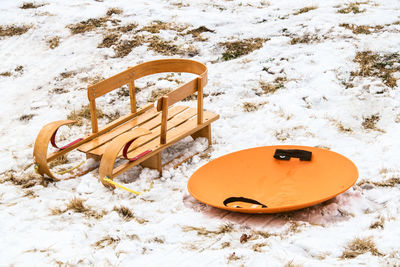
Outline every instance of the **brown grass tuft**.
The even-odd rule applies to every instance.
[[[30,28],[30,26],[6,26],[4,29],[1,25],[0,28],[0,37],[5,36],[9,37],[10,36],[14,36],[21,35],[27,32]]]
[[[253,38],[249,39],[240,40],[236,41],[226,42],[219,43],[219,45],[224,47],[225,51],[222,55],[222,60],[225,61],[231,60],[250,53],[256,50],[261,48],[263,46],[264,42],[268,41],[270,39],[260,38]]]
[[[55,37],[53,38],[48,40],[47,43],[48,44],[50,49],[54,49],[59,46],[60,40],[60,38],[59,37]]]
[[[317,7],[315,6],[308,6],[310,7],[305,7],[300,9],[293,14],[294,15],[298,15],[300,14],[309,12],[309,11],[317,9]]]
[[[17,186],[21,186],[21,188],[30,188],[40,183],[41,180],[39,175],[38,175],[34,173],[23,174],[19,174],[12,170],[8,170],[8,171],[2,173],[0,176],[1,177],[0,182],[1,183],[9,182]]]
[[[382,187],[393,187],[397,185],[400,185],[400,178],[396,177],[393,177],[391,178],[381,182],[374,182],[367,180],[363,180],[357,183],[358,186],[362,186],[366,184],[371,184],[375,186]]]
[[[164,40],[157,36],[153,36],[148,40],[149,42],[149,49],[157,53],[168,56],[178,55],[182,55],[186,53],[178,48],[173,42]]]
[[[73,110],[67,117],[68,120],[74,120],[78,121],[73,125],[78,126],[82,126],[83,124],[83,119],[90,120],[91,116],[90,113],[90,109],[89,105],[85,105],[87,106],[83,106],[80,110]],[[97,117],[100,118],[104,118],[105,116],[105,114],[99,109],[97,109]]]
[[[67,210],[71,210],[78,213],[83,213],[89,210],[85,207],[83,203],[84,203],[84,200],[79,198],[74,197],[68,204],[67,206]]]
[[[345,133],[351,133],[354,131],[350,128],[348,128],[344,126],[341,122],[338,122],[336,125],[339,131]]]
[[[154,102],[161,98],[163,96],[169,93],[170,91],[171,93],[171,89],[155,89],[157,90],[153,90],[149,99],[148,98],[148,102]]]
[[[34,9],[38,8],[42,6],[44,6],[44,4],[40,4],[34,5],[36,4],[29,2],[25,2],[27,3],[23,3],[23,5],[19,8],[24,9]]]
[[[198,235],[211,236],[213,236],[228,233],[232,232],[234,229],[233,225],[231,224],[226,224],[221,226],[220,226],[218,230],[216,231],[207,230],[205,227],[199,227],[187,226],[183,226],[182,229],[184,232],[195,231],[196,231]]]
[[[119,40],[120,35],[113,33],[104,36],[102,41],[98,46],[98,48],[109,48],[113,45],[117,44],[117,43]]]
[[[118,32],[126,33],[131,31],[137,27],[138,25],[136,23],[133,23],[123,26],[118,27],[116,30]]]
[[[234,252],[228,256],[228,263],[234,261],[235,261],[239,260],[243,257],[237,256],[235,252]]]
[[[27,122],[31,120],[35,115],[33,114],[26,114],[19,117],[19,119],[20,121]]]
[[[114,249],[119,242],[120,242],[120,238],[118,237],[115,238],[108,235],[107,235],[92,245],[93,246],[99,249],[102,249],[111,245]]]
[[[351,76],[373,77],[377,77],[382,79],[385,85],[392,88],[397,85],[397,78],[393,77],[393,73],[400,71],[400,67],[398,63],[400,60],[400,54],[396,53],[382,54],[374,53],[370,51],[365,51],[363,52],[358,52],[355,57],[353,61],[360,64],[360,70],[356,72],[351,72]]]
[[[372,229],[384,229],[385,219],[383,217],[379,217],[379,219],[373,223],[371,224],[369,228]]]
[[[230,242],[224,242],[221,244],[221,248],[223,249],[229,247],[230,247],[231,243],[230,245]]]
[[[355,34],[371,34],[373,30],[374,31],[380,30],[384,27],[379,25],[377,26],[369,26],[367,25],[359,26],[352,24],[343,23],[343,24],[338,25],[352,31]]]
[[[114,57],[117,58],[122,58],[128,55],[134,48],[139,46],[143,44],[145,42],[144,41],[143,37],[139,36],[137,36],[133,39],[129,40],[122,40],[117,43],[113,48],[115,53]]]
[[[380,119],[379,115],[372,115],[363,119],[365,120],[362,123],[362,127],[365,129],[378,130],[378,128],[376,126],[377,123]]]
[[[300,267],[303,265],[299,265],[292,262],[294,261],[292,260],[288,262],[283,266],[286,267]]]
[[[111,16],[115,14],[117,14],[118,15],[123,13],[123,10],[118,8],[112,8],[110,9],[106,12],[107,17],[108,16]]]
[[[0,73],[0,76],[9,77],[13,74],[12,73],[8,71],[6,72],[4,72]]]
[[[95,30],[96,28],[103,27],[105,26],[108,19],[107,17],[103,17],[99,18],[94,18],[79,22],[79,23],[67,25],[67,28],[70,29],[71,33],[74,34],[79,34]]]
[[[363,4],[367,4],[369,2],[365,1],[367,2],[358,2],[350,3],[345,7],[341,9],[338,10],[337,13],[346,14],[351,13],[355,14],[362,13],[366,11],[366,9],[360,9],[359,5]]]
[[[269,244],[265,243],[257,243],[259,244],[254,244],[252,247],[253,251],[258,252],[262,252],[262,249],[261,248],[266,246]]]
[[[187,34],[191,34],[197,41],[205,41],[208,40],[203,38],[202,39],[201,34],[205,32],[209,32],[213,33],[216,31],[212,30],[211,30],[204,26],[200,26],[200,27],[187,31],[186,35]]]
[[[249,102],[245,102],[242,104],[242,108],[244,112],[252,112],[258,110],[259,107],[265,104],[263,103],[259,103],[257,104]]]
[[[122,218],[126,221],[130,221],[131,220],[135,217],[133,213],[128,207],[122,206],[118,207],[114,206],[113,210],[117,212],[120,216]]]
[[[262,94],[271,94],[275,93],[278,89],[284,88],[285,83],[287,80],[287,78],[285,77],[276,77],[272,83],[268,83],[264,81],[260,81],[259,85],[262,91]]]
[[[187,27],[186,25],[182,25],[173,23],[167,23],[162,21],[156,20],[157,21],[152,21],[149,25],[145,26],[139,30],[142,31],[146,31],[154,34],[156,33],[160,33],[161,30],[172,30],[177,32],[181,32],[185,30]]]
[[[317,42],[321,40],[321,38],[317,35],[312,35],[308,33],[307,33],[302,36],[294,37],[293,37],[290,42],[291,45],[300,44],[307,44]]]
[[[377,256],[383,256],[383,254],[378,251],[375,244],[372,239],[372,237],[367,237],[369,238],[356,238],[347,244],[346,248],[341,257],[343,259],[350,259],[355,258],[360,255],[366,253],[370,252],[372,255]]]

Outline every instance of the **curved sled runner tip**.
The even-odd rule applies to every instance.
[[[113,178],[113,171],[115,162],[120,153],[123,149],[123,155],[128,161],[133,161],[137,158],[130,159],[126,157],[126,152],[129,148],[136,147],[135,140],[140,137],[152,133],[149,130],[141,128],[137,128],[133,130],[120,135],[107,144],[106,148],[101,160],[99,170],[99,178],[102,184],[107,187],[114,189],[115,185],[111,183],[106,181],[107,179],[112,180]]]
[[[64,125],[72,124],[76,122],[75,120],[60,120],[49,123],[42,128],[39,133],[35,141],[34,149],[33,154],[35,165],[35,170],[42,176],[46,175],[50,178],[57,181],[61,179],[55,177],[50,170],[48,164],[50,162],[56,158],[65,154],[71,150],[67,148],[78,143],[84,139],[79,139],[58,149],[64,153],[59,153],[54,157],[48,158],[47,154],[48,152],[48,146],[50,142],[54,147],[58,148],[55,144],[55,136],[59,128]]]

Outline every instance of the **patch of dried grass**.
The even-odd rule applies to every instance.
[[[375,130],[379,130],[376,125],[379,121],[380,120],[380,116],[378,115],[372,115],[368,117],[365,117],[363,122],[362,123],[362,127],[365,129]]]
[[[161,98],[163,96],[169,93],[170,91],[171,93],[171,89],[155,89],[157,90],[153,90],[149,99],[148,98],[148,102],[154,102]]]
[[[182,227],[183,232],[196,231],[198,235],[211,236],[219,235],[232,232],[233,230],[234,232],[234,228],[233,224],[223,224],[225,225],[221,225],[218,230],[215,231],[209,230],[204,227],[185,226]]]
[[[101,17],[99,18],[92,18],[85,21],[82,21],[78,23],[74,24],[67,25],[67,28],[70,29],[71,33],[74,34],[81,34],[87,32],[92,31],[100,27],[104,27],[106,24],[108,20],[108,17]]]
[[[305,33],[303,36],[293,37],[290,42],[291,45],[302,44],[308,44],[317,42],[321,40],[321,38],[317,35],[315,34],[313,35],[309,33]]]
[[[19,119],[20,121],[27,122],[31,120],[35,115],[33,114],[25,114],[19,117]]]
[[[133,213],[129,208],[124,206],[119,206],[121,207],[114,206],[113,211],[116,211],[119,215],[120,217],[126,221],[130,221],[131,220],[135,217]]]
[[[147,41],[149,41],[148,45],[149,49],[157,53],[168,56],[178,55],[182,55],[186,53],[181,50],[180,50],[178,46],[173,43],[174,42],[164,40],[157,36],[153,36]]]
[[[345,250],[341,256],[342,259],[350,259],[355,258],[360,255],[366,253],[370,252],[373,256],[383,256],[383,254],[378,251],[374,242],[371,237],[366,237],[368,238],[356,238],[348,243],[345,249]]]
[[[206,28],[208,27],[202,26],[199,27],[191,30],[189,30],[185,33],[187,34],[191,34],[193,38],[195,38],[196,41],[206,41],[207,39],[208,38],[203,38],[201,37],[202,33],[207,32],[215,33],[214,32],[216,31]]]
[[[309,12],[309,11],[317,9],[317,7],[315,6],[307,6],[309,7],[305,7],[300,9],[294,13],[292,14],[294,15],[298,15],[300,14]]]
[[[278,90],[285,87],[285,83],[287,82],[287,78],[285,77],[276,77],[273,82],[268,83],[264,81],[260,81],[259,84],[259,88],[253,89],[255,90],[257,95],[259,96],[263,94],[272,94],[276,92]],[[261,93],[260,91],[259,89],[261,89]]]
[[[375,53],[371,51],[365,51],[363,52],[357,52],[357,53],[353,61],[360,64],[360,70],[356,72],[351,72],[351,76],[373,77],[377,77],[382,79],[385,85],[392,88],[397,85],[397,78],[393,77],[393,73],[400,71],[400,55],[399,53],[393,53],[383,54]]]
[[[367,184],[371,184],[375,186],[382,187],[393,187],[399,185],[400,185],[400,178],[396,177],[392,177],[392,178],[379,182],[375,182],[367,180],[363,180],[357,183],[358,186],[362,186]]]
[[[85,105],[79,110],[73,110],[67,117],[68,120],[74,120],[78,121],[73,125],[78,126],[82,126],[84,122],[83,119],[90,120],[91,118],[90,109],[89,105]],[[96,112],[97,118],[104,118],[105,116],[105,114],[99,109],[98,108]]]
[[[118,15],[123,13],[123,10],[119,8],[110,8],[106,13],[107,16],[111,16],[115,14],[117,14]]]
[[[235,252],[234,252],[228,256],[228,263],[233,262],[231,261],[236,261],[242,259],[242,258],[241,256],[237,256]]]
[[[369,229],[384,229],[385,219],[383,217],[379,217],[378,220],[377,220],[370,225]]]
[[[84,200],[79,198],[74,197],[68,204],[67,206],[67,210],[71,210],[78,213],[83,213],[89,210],[88,208],[84,206]]]
[[[375,31],[383,29],[383,26],[377,25],[379,26],[375,26],[361,25],[359,26],[352,24],[343,23],[338,26],[344,27],[346,29],[350,30],[355,34],[371,34],[373,30],[375,33]]]
[[[13,74],[12,73],[8,71],[6,72],[4,72],[0,73],[0,76],[9,77]]]
[[[115,53],[114,57],[117,58],[122,58],[126,56],[135,48],[143,44],[144,42],[144,38],[141,36],[136,36],[135,38],[128,40],[122,40],[115,44],[113,48]]]
[[[19,7],[22,9],[34,9],[44,6],[44,4],[35,4],[31,2],[26,2],[21,6]]]
[[[338,10],[337,13],[346,14],[350,13],[357,14],[362,13],[366,11],[366,9],[360,9],[360,7],[358,7],[362,4],[367,4],[370,2],[366,1],[364,2],[356,2],[350,3],[345,7]]]
[[[111,235],[107,235],[92,245],[93,246],[99,249],[102,249],[111,245],[114,249],[119,242],[120,242],[120,238],[118,237],[115,238],[110,236]]]
[[[0,37],[7,36],[7,37],[21,35],[27,32],[30,28],[30,26],[22,25],[24,26],[17,26],[11,25],[13,26],[4,26],[6,27],[0,26]]]
[[[266,242],[262,243],[254,244],[252,247],[253,251],[258,252],[262,253],[260,252],[262,252],[262,248],[268,245],[268,243],[264,243]]]
[[[48,44],[50,49],[54,49],[59,46],[60,41],[60,37],[56,36],[57,37],[52,38],[48,40],[47,39],[47,44]]]
[[[263,46],[264,42],[268,41],[270,39],[262,38],[249,38],[251,39],[236,40],[238,41],[222,42],[218,44],[226,49],[225,50],[225,51],[222,55],[222,61],[226,61],[238,58],[238,57],[249,54],[254,51],[259,49]]]
[[[150,24],[143,27],[138,31],[146,31],[153,34],[158,33],[160,33],[161,30],[172,30],[178,32],[183,32],[189,26],[173,23],[169,23],[157,20],[156,21],[152,21]]]

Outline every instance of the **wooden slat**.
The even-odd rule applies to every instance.
[[[78,150],[85,153],[96,147],[97,147],[103,144],[114,137],[138,125],[139,124],[151,119],[151,118],[156,117],[158,113],[154,107],[143,114],[137,117],[135,117],[131,120],[121,125],[116,127],[110,131],[98,136],[98,137],[94,139],[79,147]]]
[[[117,74],[98,83],[90,86],[88,88],[88,96],[89,100],[91,100],[101,96],[134,80],[134,76],[132,68],[130,68],[118,74]]]
[[[104,147],[102,150],[97,150],[92,153],[92,149],[93,150],[100,148],[106,145],[106,143],[110,141],[117,136],[137,126],[143,128],[150,130],[155,127],[160,123],[161,114],[154,109],[147,112],[140,116],[124,124],[105,134],[104,134],[93,140],[87,145],[80,147],[79,150],[83,152],[88,153],[96,154],[101,156],[104,151]],[[171,108],[171,117],[183,111],[189,107],[183,106],[178,106]]]
[[[161,129],[160,142],[163,144],[167,143],[166,142],[167,121],[168,117],[168,96],[163,96],[162,99],[162,112],[161,125]]]
[[[159,115],[146,123],[140,125],[139,127],[144,129],[151,130],[153,133],[143,138],[135,141],[135,144],[142,145],[148,141],[151,140],[160,135],[160,118],[161,114],[157,114]],[[196,114],[194,109],[190,109],[180,110],[175,109],[172,113],[171,111],[170,114],[168,125],[171,124],[171,128],[183,122]],[[100,146],[88,152],[92,155],[101,156],[104,152],[105,154],[106,144]],[[132,147],[129,151],[134,149]],[[181,110],[183,112],[177,112]]]
[[[201,78],[198,78],[197,81],[197,86],[198,90],[197,101],[198,119],[198,123],[199,125],[203,123],[203,83]]]
[[[208,125],[219,118],[219,115],[210,112],[204,111],[204,122],[201,126],[197,124],[197,119],[193,118],[178,126],[172,129],[167,132],[167,143],[163,145],[160,144],[159,139],[155,139],[147,144],[136,149],[132,151],[128,154],[128,157],[133,157],[147,150],[152,150],[152,152],[141,158],[133,162],[128,162],[120,165],[113,170],[113,178],[119,175],[130,168],[139,164],[148,158],[163,150],[184,138],[207,126]]]
[[[197,91],[197,83],[198,85],[197,79],[199,78],[196,78],[191,81],[187,83],[173,91],[165,95],[166,96],[168,97],[168,106],[170,106],[180,101],[193,94]],[[162,98],[158,100],[157,105],[157,110],[160,111],[162,110],[162,101],[161,103]]]
[[[196,110],[193,108],[186,110],[168,121],[168,129],[166,130],[170,130],[175,127],[176,127],[185,122],[196,116]],[[146,144],[148,142],[152,141],[152,140],[157,138],[158,139],[160,135],[161,126],[157,126],[156,128],[152,129],[152,133],[148,135],[138,138],[135,142],[135,146],[128,150],[128,152],[130,152],[139,147]],[[120,152],[118,156],[122,156],[122,152]]]

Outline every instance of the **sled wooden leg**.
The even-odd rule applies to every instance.
[[[204,137],[208,139],[208,144],[211,145],[211,125],[207,125],[207,126],[194,133],[191,135],[193,139],[195,139],[199,137]]]
[[[161,152],[160,152],[142,162],[141,165],[144,167],[152,168],[153,169],[157,169],[160,173],[161,176],[162,174],[162,167],[161,156]]]

